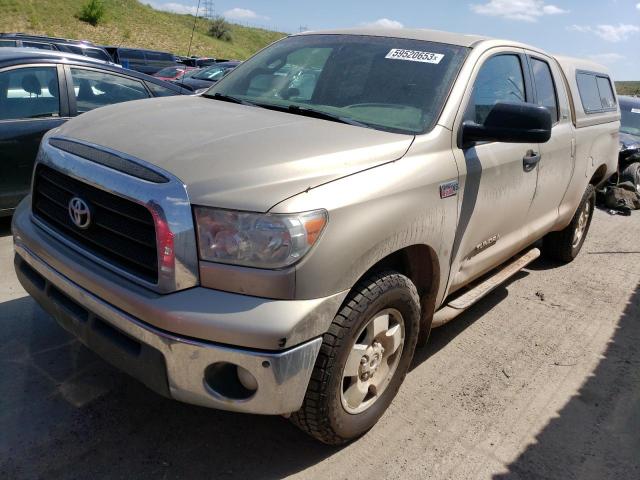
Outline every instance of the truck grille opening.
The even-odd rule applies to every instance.
[[[143,206],[80,181],[44,165],[38,165],[34,177],[32,208],[34,214],[37,218],[59,234],[74,242],[85,250],[112,265],[151,283],[158,283],[158,265],[155,226],[151,212]],[[73,222],[69,210],[69,201],[75,197],[82,199],[89,208],[91,219],[87,228],[81,229]]]

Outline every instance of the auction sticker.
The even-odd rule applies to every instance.
[[[640,114],[640,109],[632,108],[631,111],[631,113],[638,114]]]
[[[438,64],[444,57],[444,55],[435,53],[420,51],[401,49],[392,49],[386,56],[385,58],[390,59],[410,61],[425,63]]]

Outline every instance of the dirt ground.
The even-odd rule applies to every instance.
[[[20,288],[13,273],[11,241],[7,221],[0,224],[0,478],[157,478],[230,478],[415,479],[640,479],[640,211],[627,219],[597,211],[587,243],[577,261],[564,267],[540,260],[453,322],[433,332],[429,346],[418,351],[413,367],[389,411],[368,435],[339,449],[318,444],[281,418],[242,415],[190,406],[164,399],[114,369],[66,335]]]

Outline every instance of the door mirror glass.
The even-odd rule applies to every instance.
[[[467,148],[478,142],[532,143],[545,143],[551,138],[552,119],[549,111],[546,107],[520,102],[497,102],[489,112],[482,125],[469,120],[463,123],[462,132],[462,145]]]

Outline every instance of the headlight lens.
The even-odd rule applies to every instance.
[[[317,241],[327,222],[327,213],[323,210],[291,215],[251,213],[203,207],[194,207],[195,217],[197,225],[199,251],[201,260],[260,268],[273,269],[286,267],[301,259]]]

